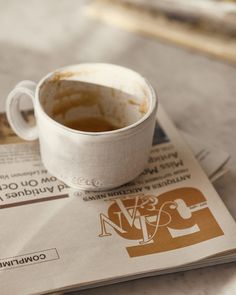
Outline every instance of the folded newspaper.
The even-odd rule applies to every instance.
[[[1,245],[0,269],[1,273],[0,282],[1,295],[12,294],[42,294],[59,291],[77,290],[149,276],[179,271],[236,260],[236,224],[207,177],[214,178],[228,159],[228,155],[218,152],[220,160],[215,164],[209,149],[202,147],[191,139],[188,139],[190,144],[194,145],[195,153],[205,168],[207,176],[185,142],[160,106],[157,116],[158,120],[148,165],[139,178],[117,189],[101,192],[87,192],[71,189],[46,171],[40,160],[39,146],[37,142],[0,145],[0,210],[0,222]]]

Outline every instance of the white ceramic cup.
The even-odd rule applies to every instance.
[[[42,161],[49,172],[73,188],[88,190],[104,190],[116,187],[131,181],[141,173],[147,164],[153,136],[157,106],[157,98],[153,89],[148,81],[139,74],[127,68],[110,64],[92,63],[69,66],[50,73],[37,84],[30,81],[22,81],[11,91],[6,100],[6,111],[10,125],[17,135],[26,140],[32,140],[39,139]],[[123,127],[112,131],[100,132],[85,132],[69,128],[62,124],[67,120],[74,120],[79,117],[96,116],[104,116],[116,125]],[[32,127],[27,124],[22,117],[19,104],[27,96],[32,99],[36,121],[36,125]]]

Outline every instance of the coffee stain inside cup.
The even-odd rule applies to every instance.
[[[66,78],[69,78],[75,75],[75,72],[67,71],[63,72],[55,72],[52,76],[48,81],[51,82],[57,82]]]
[[[73,129],[84,131],[98,132],[99,131],[109,131],[122,128],[132,124],[140,119],[148,110],[148,102],[147,93],[143,90],[143,94],[139,99],[136,97],[122,90],[98,84],[95,84],[78,80],[74,80],[74,77],[80,74],[85,75],[84,71],[79,72],[66,71],[62,72],[56,72],[48,80],[47,79],[40,90],[47,95],[42,95],[41,101],[47,110],[48,115],[61,124]],[[133,105],[134,107],[128,106]]]
[[[144,99],[140,105],[139,109],[140,113],[144,113],[143,114],[147,113],[148,109],[148,103],[146,99]]]
[[[111,131],[116,130],[122,128],[121,126],[117,126],[110,122],[110,121],[103,117],[87,117],[85,118],[80,118],[70,121],[66,121],[64,124],[65,126],[75,130],[89,132],[100,132]]]
[[[97,93],[88,92],[83,90],[80,91],[72,89],[69,89],[57,94],[54,98],[56,102],[55,103],[53,107],[52,114],[53,116],[62,115],[62,117],[65,117],[66,113],[73,108],[78,107],[86,107],[97,106],[99,110],[101,116],[104,116],[104,112],[101,102],[100,104],[99,94]]]
[[[143,114],[147,113],[148,109],[148,104],[146,99],[144,98],[143,97],[143,101],[140,103],[132,99],[129,99],[128,101],[131,105],[135,105],[139,106],[139,112]]]
[[[85,107],[90,106],[97,105],[102,115],[104,115],[104,112],[102,106],[99,102],[99,96],[98,98],[99,91],[91,95],[91,92],[89,95],[85,92],[83,92],[83,98],[75,97],[78,92],[70,90],[63,94],[56,96],[55,99],[60,99],[61,107],[59,104],[55,107],[53,111],[53,115],[57,115],[57,114],[61,113],[64,118],[65,114],[69,109],[74,107],[85,106]],[[60,87],[60,81],[66,81],[63,79],[69,78],[75,76],[83,75],[91,73],[91,71],[85,70],[75,71],[74,72],[70,71],[55,72],[49,80],[49,82],[57,82]],[[138,102],[133,99],[128,99],[128,103],[139,106],[139,112],[143,114],[147,113],[148,109],[148,98],[147,100],[148,95],[145,88],[144,88],[139,85],[140,90],[143,94],[143,98],[141,102]],[[113,88],[111,88],[111,96],[114,97],[116,96],[116,90]],[[68,98],[64,103],[62,100],[63,96]]]
[[[53,74],[48,81],[51,82],[57,82],[61,80],[65,80],[66,78],[70,78],[74,76],[78,76],[85,75],[89,74],[95,71],[95,70],[82,69],[79,71],[65,71],[57,72],[53,73]]]

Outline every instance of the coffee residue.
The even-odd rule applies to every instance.
[[[86,75],[91,73],[95,71],[93,70],[86,70],[81,69],[80,71],[75,71],[71,72],[73,71],[56,72],[52,75],[50,79],[47,80],[50,82],[57,82],[66,78],[69,78],[73,76],[78,76],[83,75],[87,74]]]
[[[49,82],[57,82],[66,78],[67,78],[71,77],[75,75],[75,72],[65,71],[67,72],[55,72],[51,78],[50,77]]]
[[[128,102],[133,105],[140,105],[140,104],[132,99],[129,99]]]
[[[139,110],[140,113],[145,113],[143,114],[147,113],[148,109],[148,104],[145,98],[140,105]]]
[[[102,106],[100,102],[99,95],[97,92],[95,93],[88,92],[84,90],[77,91],[72,89],[69,89],[57,94],[55,98],[55,101],[59,101],[54,105],[52,115],[56,116],[60,114],[64,117],[67,112],[68,111],[73,108],[78,107],[84,107],[97,106],[101,115],[104,115],[104,112]]]
[[[139,106],[139,112],[143,114],[145,114],[148,110],[148,104],[145,96],[143,100],[141,103],[139,103],[137,102],[132,99],[128,99],[130,100],[128,101],[130,104]]]
[[[121,127],[116,126],[103,117],[87,117],[85,118],[81,118],[71,121],[65,122],[64,125],[68,127],[79,131],[92,132],[99,132],[110,131],[122,128],[123,127]]]

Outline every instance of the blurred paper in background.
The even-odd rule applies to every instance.
[[[141,0],[96,0],[91,2],[86,8],[86,12],[89,16],[107,23],[118,26],[124,29],[157,37],[194,50],[234,63],[236,63],[236,1],[196,0],[153,0],[149,1]]]

